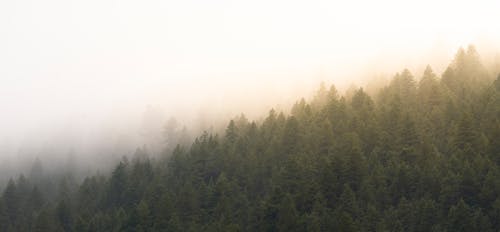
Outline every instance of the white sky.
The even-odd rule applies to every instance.
[[[455,1],[421,0],[409,1],[393,0],[371,1],[354,0],[344,1],[296,1],[254,0],[250,1],[198,0],[169,1],[149,0],[14,0],[2,0],[0,7],[0,138],[13,134],[22,134],[36,127],[56,127],[76,121],[81,124],[99,126],[98,122],[109,116],[117,120],[132,112],[142,113],[148,104],[160,106],[170,114],[174,111],[188,113],[207,108],[219,110],[234,107],[235,111],[273,105],[297,92],[304,93],[325,80],[343,86],[371,71],[391,74],[407,66],[417,68],[425,62],[442,59],[450,59],[458,47],[473,43],[487,44],[498,50],[500,43],[500,1]]]

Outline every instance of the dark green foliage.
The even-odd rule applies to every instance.
[[[327,88],[323,85],[310,103],[303,99],[294,104],[290,115],[272,110],[262,122],[249,122],[243,115],[229,122],[223,135],[204,133],[194,141],[190,147],[177,146],[168,157],[149,158],[145,148],[138,149],[134,157],[120,162],[108,177],[99,176],[87,177],[78,187],[68,175],[51,181],[42,175],[41,161],[36,161],[29,179],[22,177],[9,181],[0,199],[0,231],[496,231],[500,229],[500,75],[494,82],[480,63],[473,46],[466,51],[460,50],[440,80],[428,66],[418,83],[408,70],[404,70],[373,98],[362,89],[352,90],[349,97],[339,95],[335,87]],[[58,187],[48,192],[47,183],[59,183]]]

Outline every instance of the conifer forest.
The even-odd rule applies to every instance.
[[[208,130],[155,154],[146,147],[139,147],[132,156],[125,156],[115,163],[110,172],[96,172],[78,180],[71,171],[55,174],[44,171],[47,164],[42,157],[36,160],[29,172],[10,177],[0,193],[0,231],[10,232],[79,231],[97,232],[124,231],[335,231],[492,231],[500,231],[500,75],[485,68],[476,49],[471,45],[465,49],[459,49],[443,73],[436,73],[430,65],[418,76],[405,69],[393,75],[386,85],[371,91],[360,87],[341,92],[334,85],[320,84],[313,97],[294,99],[296,103],[288,110],[268,109],[260,120],[249,120],[244,113],[226,122],[221,130]]]

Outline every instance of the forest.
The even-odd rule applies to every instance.
[[[30,173],[11,178],[0,196],[0,231],[10,232],[31,231],[288,231],[500,231],[500,73],[490,73],[473,46],[458,51],[444,73],[436,74],[429,65],[419,78],[406,69],[394,75],[387,85],[372,94],[360,87],[342,94],[333,86],[322,85],[311,99],[299,99],[289,112],[270,110],[263,120],[250,121],[243,114],[228,122],[223,133],[201,133],[193,142],[181,144],[159,155],[151,155],[147,147],[139,147],[132,158],[124,157],[109,174],[94,174],[80,182],[69,172],[63,175],[44,174],[43,159],[36,161]]]

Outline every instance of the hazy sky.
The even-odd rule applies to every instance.
[[[192,113],[204,109],[251,109],[274,104],[299,92],[310,89],[323,79],[341,85],[346,85],[368,71],[392,73],[405,67],[418,68],[423,60],[450,59],[458,47],[471,43],[482,44],[500,48],[500,1],[452,1],[422,0],[408,1],[394,0],[372,1],[351,0],[347,1],[293,1],[253,0],[249,1],[199,0],[168,1],[150,0],[43,0],[3,0],[0,4],[0,138],[23,133],[34,128],[55,128],[74,123],[85,126],[99,127],[103,118],[123,119],[134,112],[140,115],[149,104],[162,107],[167,115],[175,112]],[[265,101],[270,95],[274,101]]]

